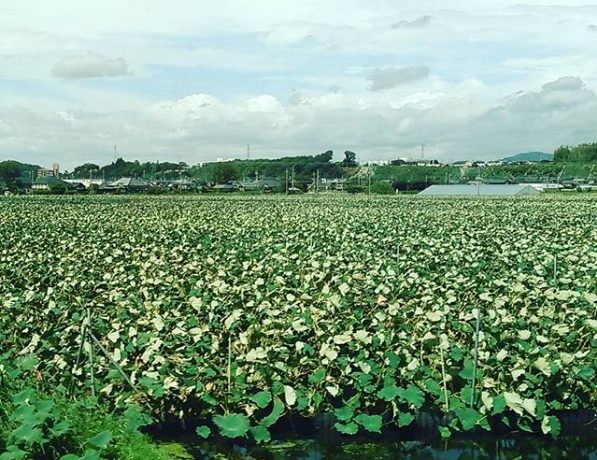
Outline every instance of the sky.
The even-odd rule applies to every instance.
[[[0,157],[47,166],[58,161],[65,170],[85,162],[108,164],[117,158],[195,163],[224,158],[244,158],[249,143],[252,157],[274,158],[287,155],[316,154],[331,149],[339,161],[345,150],[356,151],[358,161],[420,157],[423,143],[426,157],[447,161],[462,159],[493,159],[528,150],[552,152],[558,145],[597,141],[597,6],[582,1],[438,0],[306,0],[299,2],[275,0],[52,0],[0,0]]]

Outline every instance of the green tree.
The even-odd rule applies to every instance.
[[[327,163],[331,161],[333,156],[333,152],[332,150],[328,150],[328,151],[314,157],[314,161],[316,162]]]
[[[345,157],[343,161],[342,162],[342,166],[347,167],[353,167],[357,166],[356,157],[356,153],[351,151],[345,151],[344,153]]]
[[[352,194],[362,193],[365,191],[365,187],[361,185],[353,184],[348,184],[346,187],[346,189],[347,193]]]
[[[50,193],[53,194],[58,195],[62,195],[66,193],[67,189],[67,185],[63,182],[59,182],[59,183],[52,184],[49,188]]]
[[[395,190],[391,184],[387,182],[383,181],[377,181],[371,185],[371,193],[378,194],[394,194]]]
[[[239,173],[235,165],[231,162],[221,162],[216,164],[215,165],[212,174],[212,181],[219,184],[225,184],[238,179],[239,177]]]
[[[554,152],[554,162],[593,162],[597,161],[597,143],[585,143],[574,147],[568,146],[559,146]]]
[[[91,163],[87,163],[76,167],[73,171],[73,176],[78,177],[87,177],[91,174],[97,174],[98,171],[99,173],[100,168],[98,165]]]

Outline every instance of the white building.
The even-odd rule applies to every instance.
[[[86,178],[88,179],[64,179],[64,182],[71,183],[69,184],[74,184],[78,183],[82,184],[86,187],[85,188],[89,189],[92,184],[94,184],[98,186],[101,186],[106,182],[102,179],[92,179]]]

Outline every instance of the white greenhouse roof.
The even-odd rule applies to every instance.
[[[425,196],[509,196],[536,195],[541,193],[541,192],[526,184],[458,184],[456,185],[433,185],[418,193],[418,195]]]

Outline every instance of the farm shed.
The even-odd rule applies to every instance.
[[[433,185],[420,192],[418,196],[518,196],[537,195],[542,192],[526,184],[459,184],[457,185]]]

